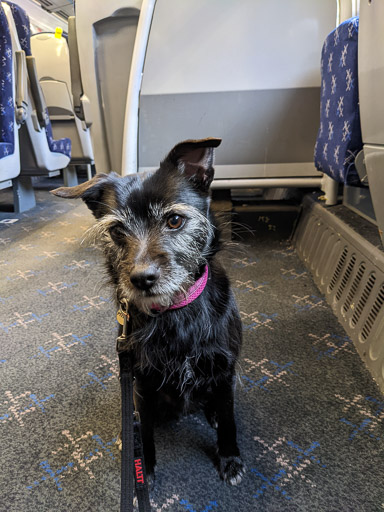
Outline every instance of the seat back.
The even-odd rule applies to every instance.
[[[244,0],[240,2],[216,0],[157,0],[150,33],[141,89],[139,119],[139,168],[157,166],[160,159],[177,140],[220,136],[223,140],[215,162],[215,187],[220,179],[256,179],[260,178],[321,177],[313,165],[313,152],[319,121],[319,99],[320,77],[318,62],[322,44],[326,36],[335,26],[337,3],[333,0],[293,0],[286,2],[279,0]]]
[[[57,37],[55,33],[37,33],[31,37],[31,48],[36,61],[37,76],[45,98],[52,127],[53,134],[56,139],[65,138],[70,138],[72,144],[71,163],[93,163],[93,152],[89,130],[86,125],[75,113],[71,88],[70,58],[67,37]]]
[[[32,56],[31,52],[30,39],[31,34],[30,23],[28,15],[25,10],[20,7],[16,4],[10,1],[4,0],[11,8],[12,14],[14,20],[18,38],[21,48],[25,52],[26,56]]]
[[[360,124],[358,77],[358,35],[359,17],[354,17],[342,23],[326,37],[322,50],[321,59],[321,90],[320,123],[315,149],[315,164],[318,170],[322,171],[335,180],[347,184],[359,184],[359,179],[355,165],[355,157],[362,148],[362,140]]]

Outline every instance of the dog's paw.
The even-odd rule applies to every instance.
[[[241,481],[245,473],[245,467],[240,457],[230,456],[232,457],[221,457],[219,462],[220,466],[219,468],[220,476],[227,484],[232,485],[238,485]]]

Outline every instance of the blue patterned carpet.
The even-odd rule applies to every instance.
[[[236,413],[240,446],[248,471],[240,487],[230,488],[220,481],[212,461],[215,450],[215,434],[200,413],[156,429],[158,454],[157,487],[152,500],[153,510],[160,512],[342,511],[371,512],[384,510],[384,399],[361,362],[353,346],[285,237],[274,216],[254,214],[256,235],[247,237],[239,247],[227,255],[227,262],[244,323],[244,345],[240,363]],[[1,378],[0,401],[0,512],[96,512],[119,511],[120,457],[114,443],[120,428],[120,403],[117,359],[114,349],[117,327],[110,289],[104,287],[100,253],[79,243],[93,219],[83,203],[53,198],[44,188],[38,192],[38,206],[26,214],[0,213],[0,366]]]

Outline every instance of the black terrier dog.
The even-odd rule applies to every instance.
[[[157,171],[144,179],[140,175],[121,178],[115,174],[100,174],[84,184],[69,188],[63,187],[52,191],[55,195],[67,198],[82,198],[97,219],[93,234],[105,253],[108,274],[115,289],[118,302],[125,298],[129,301],[132,326],[130,341],[135,360],[135,403],[141,417],[145,464],[148,476],[153,476],[156,461],[154,441],[154,423],[160,410],[167,404],[175,411],[184,413],[191,409],[191,405],[202,407],[211,426],[217,429],[218,465],[221,478],[233,486],[240,482],[245,470],[237,445],[234,405],[235,368],[241,345],[242,335],[241,321],[228,279],[216,256],[220,248],[220,232],[210,208],[209,187],[213,179],[214,150],[221,142],[221,138],[182,141],[172,149]]]

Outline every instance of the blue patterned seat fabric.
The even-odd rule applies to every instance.
[[[7,1],[7,3],[11,8],[20,44],[26,55],[31,56],[32,55],[31,50],[30,38],[31,34],[29,17],[25,11],[17,5],[11,2]],[[56,140],[53,138],[52,127],[47,109],[45,113],[46,131],[48,145],[51,152],[56,152],[64,154],[70,158],[71,156],[71,140],[68,138],[64,138]]]
[[[0,70],[0,159],[14,153],[14,115],[13,80],[12,67],[13,63],[12,56],[12,48],[11,37],[6,16],[0,4],[0,59],[1,63]]]
[[[327,36],[322,49],[321,68],[321,89],[320,126],[315,147],[315,165],[317,169],[325,173],[337,181],[351,185],[356,185],[360,184],[354,162],[357,154],[363,147],[360,124],[358,85],[358,56],[357,52],[359,17],[354,17],[341,24]]]
[[[24,50],[27,57],[32,55],[31,51],[30,38],[30,23],[29,18],[26,12],[21,8],[12,2],[6,1],[6,3],[10,6],[15,23],[16,28],[19,40],[22,50]]]

